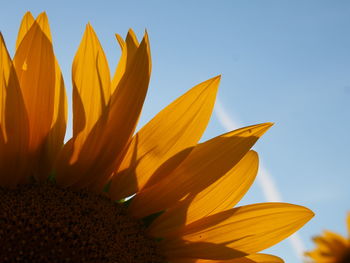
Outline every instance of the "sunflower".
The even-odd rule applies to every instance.
[[[323,235],[315,237],[313,239],[317,247],[312,251],[307,252],[305,256],[308,256],[311,261],[309,262],[320,263],[350,263],[350,213],[348,213],[347,219],[348,237],[347,239],[340,235],[330,231],[324,231]]]
[[[147,91],[151,70],[150,48],[147,32],[140,43],[131,29],[125,39],[116,34],[121,50],[121,57],[113,78],[111,78],[106,57],[92,26],[88,24],[73,62],[72,71],[73,93],[73,136],[64,144],[67,119],[67,101],[60,67],[54,54],[48,20],[44,12],[35,19],[28,11],[23,18],[17,38],[15,56],[11,59],[1,35],[0,42],[0,88],[1,92],[0,139],[0,253],[2,262],[116,262],[137,263],[154,262],[189,263],[283,262],[279,257],[257,253],[284,239],[305,224],[314,214],[306,208],[285,203],[262,203],[233,208],[252,185],[258,169],[258,154],[249,148],[273,125],[266,123],[245,127],[199,143],[211,115],[220,78],[214,77],[196,86],[170,104],[135,134],[135,129]]]

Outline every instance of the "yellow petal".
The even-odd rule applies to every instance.
[[[38,179],[45,180],[50,171],[57,156],[63,145],[66,130],[67,116],[67,99],[62,74],[57,60],[55,57],[55,84],[54,109],[53,118],[50,131],[46,140],[45,145],[45,149],[42,155],[43,159],[41,163],[41,168],[42,170],[39,174],[42,176]],[[46,13],[42,13],[37,17],[36,21],[43,31],[49,40],[52,42],[52,39],[48,19]]]
[[[347,219],[347,224],[348,236],[350,240],[350,212],[348,212]]]
[[[116,90],[113,94],[107,109],[90,132],[83,145],[79,156],[74,163],[71,162],[69,167],[65,164],[63,169],[58,164],[59,174],[57,179],[60,184],[67,185],[74,185],[74,187],[88,187],[92,188],[103,187],[103,183],[98,184],[99,181],[105,182],[111,174],[116,165],[120,161],[119,157],[129,142],[131,137],[134,132],[142,107],[148,87],[150,76],[150,56],[148,39],[146,35],[139,47],[131,64],[126,70],[123,77],[120,81]]]
[[[349,244],[349,242],[347,239],[340,235],[329,231],[324,231],[324,235],[323,236],[318,238],[319,241],[323,243],[327,248],[328,252],[329,252],[334,255],[342,256],[345,250],[346,251]]]
[[[34,18],[30,12],[26,12],[23,18],[22,19],[21,23],[17,37],[16,44],[16,50],[17,50],[21,42],[26,34],[27,33],[34,22]]]
[[[259,254],[252,254],[247,256],[246,258],[253,261],[253,262],[260,263],[284,263],[284,261],[280,258],[276,256],[267,254],[261,254],[257,253]],[[232,263],[234,263],[233,261]]]
[[[171,263],[284,263],[284,261],[280,258],[279,257],[267,254],[252,254],[247,256],[226,260],[211,260],[203,259],[183,258],[176,258],[171,260]]]
[[[44,142],[51,128],[53,118],[55,89],[55,59],[51,42],[36,21],[34,22],[30,29],[24,37],[16,52],[14,59],[14,64],[19,81],[21,90],[23,95],[24,103],[28,114],[29,126],[29,150],[33,158],[33,163],[38,162],[37,156],[41,153]]]
[[[219,245],[224,245],[235,250],[250,254],[258,252],[271,246],[281,241],[296,231],[315,215],[309,209],[299,206],[282,203],[262,203],[240,207],[222,212],[202,219],[195,222],[186,227],[182,233],[182,237],[178,239],[166,240],[165,245],[167,251],[176,251],[185,248],[187,243],[213,243]],[[204,252],[205,258],[216,259],[216,257],[208,257],[207,252]],[[178,257],[182,256],[179,251]]]
[[[120,81],[125,72],[127,56],[127,49],[126,44],[122,37],[120,35],[116,34],[116,38],[120,46],[121,50],[121,56],[113,77],[111,87],[111,94],[113,94],[118,85],[118,84]]]
[[[96,191],[100,187],[102,189],[103,185],[110,176],[112,172],[120,161],[125,148],[129,143],[134,132],[143,106],[149,83],[151,71],[151,59],[149,42],[147,32],[144,37],[130,63],[126,68],[123,78],[121,79],[115,92],[111,98],[110,108],[106,126],[103,130],[103,135],[99,143],[100,147],[99,149],[100,153],[96,158],[99,163],[92,168],[85,180],[84,186],[91,185],[96,185]],[[85,150],[88,152],[94,148]],[[91,136],[96,136],[92,134]],[[116,134],[118,135],[116,139]]]
[[[151,236],[160,237],[169,237],[173,233],[175,234],[182,227],[202,218],[234,207],[240,200],[251,186],[256,176],[258,168],[258,156],[256,152],[250,151],[242,158],[240,162],[236,165],[222,177],[201,192],[194,196],[190,196],[184,200],[178,205],[169,209],[154,221],[147,231]]]
[[[208,123],[214,104],[220,77],[215,77],[196,86],[168,106],[159,113],[134,136],[122,163],[118,169],[120,171],[113,177],[111,187],[109,193],[113,199],[120,199],[130,195],[143,188],[147,184],[148,187],[152,184],[149,180],[152,175],[163,163],[183,150],[196,144],[202,135]],[[176,156],[177,160],[173,162],[172,169],[188,155],[186,154]],[[156,182],[155,175],[151,178]],[[164,170],[157,173],[164,174]]]
[[[169,174],[163,173],[165,178],[158,183],[142,191],[136,195],[129,208],[131,214],[137,217],[143,217],[156,212],[169,208],[188,193],[196,194],[212,184],[235,166],[249,150],[254,144],[272,125],[271,123],[267,123],[245,127],[222,135],[203,143],[199,144],[179,166]],[[170,171],[165,166],[162,171]]]
[[[72,70],[73,86],[73,136],[76,137],[79,133],[80,139],[75,143],[76,151],[75,159],[90,132],[105,110],[110,98],[110,73],[106,57],[98,39],[91,25],[88,24],[81,42],[73,62]],[[75,161],[73,157],[72,163]]]
[[[41,152],[40,164],[38,168],[38,180],[46,180],[47,176],[48,176],[57,155],[62,147],[66,129],[67,115],[67,101],[63,79],[57,59],[55,57],[55,82],[54,109],[52,122],[50,131],[44,143],[43,149]],[[34,21],[32,15],[28,12],[23,18],[19,32],[17,42],[20,43],[25,35],[29,30]],[[48,20],[46,13],[41,13],[35,21],[39,26],[48,39],[52,42],[52,38]]]
[[[116,37],[121,48],[122,52],[120,60],[117,67],[112,81],[112,85],[111,88],[112,94],[114,93],[119,83],[125,72],[127,66],[128,67],[131,65],[135,55],[139,46],[139,44],[135,34],[132,29],[129,29],[125,43],[124,41],[120,35],[116,34]]]
[[[235,258],[241,258],[247,255],[247,254],[237,250],[230,248],[223,244],[216,244],[208,242],[190,242],[182,241],[175,245],[173,242],[168,244],[169,241],[165,241],[160,243],[160,248],[162,252],[168,260],[169,262],[173,262],[173,260],[178,258],[209,259],[214,259],[219,261],[223,260],[227,260]]]
[[[91,25],[88,24],[77,52],[74,59],[72,68],[73,90],[73,137],[69,143],[65,144],[58,158],[56,169],[58,174],[57,177],[61,184],[70,185],[84,175],[85,170],[83,166],[91,160],[85,160],[86,156],[80,156],[82,149],[86,143],[91,132],[94,128],[101,120],[106,113],[111,94],[110,87],[110,74],[107,60],[100,43]],[[101,139],[96,137],[95,141]],[[85,155],[90,153],[81,153]]]
[[[27,152],[29,131],[28,128],[28,121],[22,95],[16,73],[1,33],[0,34],[0,138],[0,186],[13,187],[25,177],[29,174],[26,173],[27,167]]]

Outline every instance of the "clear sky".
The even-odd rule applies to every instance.
[[[106,53],[113,72],[119,58],[120,52],[113,33],[125,34],[132,27],[140,38],[146,28],[150,37],[153,65],[151,84],[141,120],[143,124],[174,99],[196,84],[221,73],[222,79],[219,94],[220,105],[235,124],[246,125],[269,121],[275,122],[275,126],[259,141],[256,147],[267,171],[274,181],[283,200],[311,208],[316,214],[315,218],[300,231],[299,235],[308,250],[313,247],[310,238],[326,228],[346,235],[345,220],[346,212],[350,210],[350,141],[349,137],[350,117],[350,1],[301,0],[217,1],[162,0],[116,1],[46,1],[2,1],[0,12],[0,29],[12,54],[14,50],[16,35],[21,18],[27,10],[36,15],[45,10],[49,17],[53,36],[55,52],[63,72],[67,89],[71,92],[70,70],[72,61],[87,22],[91,23],[98,35]],[[287,240],[267,251],[283,257],[288,263],[299,263],[292,246]],[[219,114],[214,115],[203,139],[208,139],[226,131]],[[265,202],[266,197],[257,181],[241,203]]]

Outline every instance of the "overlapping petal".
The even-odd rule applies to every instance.
[[[202,218],[234,207],[244,195],[250,187],[256,176],[258,168],[258,156],[256,152],[250,151],[243,157],[239,163],[218,180],[196,195],[189,196],[167,211],[157,218],[147,230],[150,235],[156,237],[168,238],[172,235],[176,235],[180,229],[193,222]]]
[[[226,253],[222,253],[217,249],[217,253],[209,254],[204,250],[199,249],[191,256],[195,258],[218,259],[230,259],[227,257],[234,256],[233,252],[238,253],[252,254],[258,252],[271,246],[286,238],[297,230],[313,217],[313,213],[309,209],[299,206],[281,203],[264,203],[240,207],[215,214],[201,219],[185,227],[181,232],[179,238],[174,238],[163,241],[163,247],[167,254],[171,258],[180,257],[187,257],[191,247],[195,247],[201,244],[212,244],[233,249],[232,254]]]
[[[91,190],[100,193],[107,182],[110,187],[108,195],[115,201],[136,193],[126,210],[132,217],[141,218],[157,215],[145,231],[149,237],[159,238],[159,247],[166,259],[173,263],[283,263],[279,257],[256,253],[282,240],[297,230],[313,216],[312,212],[304,207],[279,203],[266,203],[233,208],[247,191],[255,178],[258,167],[258,156],[251,148],[255,143],[273,124],[267,123],[250,126],[227,133],[202,143],[198,143],[208,123],[214,104],[220,76],[210,79],[198,85],[169,105],[134,135],[135,130],[145,98],[151,74],[151,57],[147,31],[140,44],[133,31],[129,30],[125,42],[118,34],[116,37],[121,48],[121,58],[111,80],[107,59],[92,27],[88,24],[73,63],[72,69],[73,89],[73,137],[63,146],[67,120],[67,100],[61,71],[53,51],[51,32],[46,14],[42,13],[35,19],[28,11],[22,20],[16,43],[16,53],[12,62],[0,33],[0,186],[13,187],[33,176],[42,181],[46,180],[54,165],[58,185]],[[340,257],[350,241],[330,232],[326,232],[324,237],[316,238],[319,248],[308,254],[318,258],[320,253],[332,253]],[[350,233],[350,216],[348,216],[348,227]]]
[[[281,258],[271,255],[267,254],[263,254],[257,253],[259,254],[253,254],[243,257],[236,258],[227,260],[216,260],[198,259],[182,258],[178,258],[172,259],[171,263],[284,263],[284,262]]]
[[[1,33],[0,34],[0,106],[0,185],[3,186],[13,187],[27,176],[27,159],[29,131],[27,115],[21,91],[15,70]]]
[[[32,165],[32,175],[37,176],[40,165],[39,164],[40,160],[46,149],[46,139],[51,130],[54,113],[55,104],[55,91],[56,73],[55,58],[51,41],[41,27],[37,21],[34,21],[29,30],[24,36],[17,49],[14,59],[14,64],[22,93],[24,102],[28,116],[29,124],[29,158]],[[25,29],[19,31],[24,33]]]
[[[125,42],[123,39],[120,35],[116,34],[116,38],[120,46],[122,53],[112,81],[111,89],[112,93],[114,93],[128,66],[130,66],[133,60],[137,50],[139,46],[139,43],[135,34],[133,30],[129,29]]]
[[[134,136],[123,160],[116,174],[113,178],[109,193],[112,198],[117,200],[128,196],[138,191],[144,187],[149,186],[158,180],[154,174],[158,169],[158,174],[167,173],[159,168],[165,162],[172,163],[168,168],[173,169],[187,156],[190,151],[184,151],[195,145],[202,135],[208,123],[214,104],[220,77],[215,77],[204,82],[196,86],[168,106],[159,113]],[[149,180],[152,178],[153,182]]]
[[[84,131],[73,137],[65,146],[60,156],[58,168],[58,173],[57,180],[62,185],[73,185],[76,187],[86,187],[90,185],[98,188],[96,182],[102,182],[99,186],[103,188],[103,184],[111,174],[114,168],[120,160],[121,156],[131,137],[134,132],[142,107],[145,97],[150,77],[151,66],[149,45],[147,33],[138,47],[133,59],[125,69],[123,76],[118,83],[118,85],[105,107],[89,132],[86,132],[86,138],[84,138]],[[81,119],[81,111],[88,111],[83,104],[77,111],[73,112],[74,118]],[[100,101],[101,96],[96,98],[91,93],[88,99],[97,100],[96,104],[98,109],[102,108]],[[92,68],[88,70],[92,71],[97,68],[95,74],[99,75],[99,64],[90,63]],[[92,85],[87,87],[82,86],[81,89],[93,89]],[[78,95],[77,100],[72,102],[79,105]],[[90,42],[88,33],[85,41]],[[93,107],[90,101],[89,107],[92,111]],[[92,30],[90,25],[86,30]]]
[[[25,35],[26,35],[30,28],[33,24],[35,20],[31,13],[30,12],[26,12],[22,19],[20,27],[18,33],[16,41],[16,50],[17,50]]]
[[[160,178],[158,183],[140,192],[136,195],[129,208],[131,214],[137,217],[143,217],[169,208],[186,195],[190,193],[197,194],[223,176],[237,164],[255,143],[272,125],[271,123],[266,123],[253,126],[250,126],[236,130],[214,138],[195,147],[188,156],[176,169],[172,171],[165,166],[162,171],[168,171],[171,173],[162,173],[163,178]]]
[[[37,178],[44,181],[48,176],[52,168],[54,162],[63,145],[63,142],[66,130],[67,118],[67,99],[62,74],[57,60],[55,57],[55,69],[54,102],[53,117],[49,133],[44,143],[40,158],[40,164],[37,170]],[[48,19],[46,13],[41,13],[35,20],[30,12],[27,12],[23,17],[16,41],[16,48],[18,48],[24,37],[35,22],[39,25],[42,31],[46,36],[48,40],[52,43],[52,38]]]

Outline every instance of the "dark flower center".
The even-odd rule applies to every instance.
[[[34,184],[20,186],[12,190],[0,187],[0,248],[1,262],[31,262],[35,263],[48,262],[79,262],[148,263],[161,263],[165,260],[158,251],[157,242],[144,234],[145,227],[141,221],[132,218],[128,215],[125,207],[102,196],[85,191],[74,191],[67,188],[62,188],[50,183]]]
[[[348,248],[344,255],[339,262],[340,263],[350,263],[350,247],[348,247]]]

